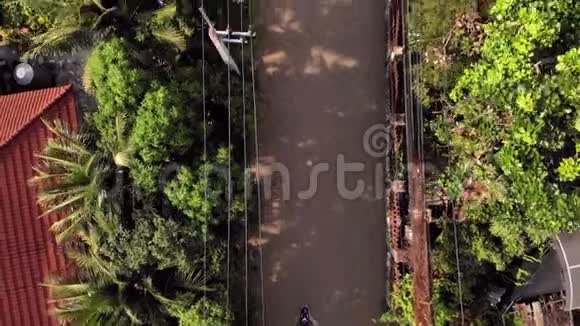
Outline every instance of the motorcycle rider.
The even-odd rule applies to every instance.
[[[318,324],[311,316],[309,306],[305,305],[301,307],[300,311],[300,315],[297,326],[317,326]]]

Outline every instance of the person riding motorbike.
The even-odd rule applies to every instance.
[[[297,326],[315,326],[315,323],[310,314],[310,311],[309,306],[305,305],[301,307],[300,311],[300,315]]]

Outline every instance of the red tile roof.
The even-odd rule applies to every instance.
[[[74,128],[78,128],[78,117],[73,93],[70,86],[59,87],[4,96],[0,96],[0,326],[58,326],[56,319],[48,313],[52,306],[48,302],[48,290],[38,284],[46,282],[47,276],[62,273],[68,268],[61,249],[57,246],[52,235],[48,230],[49,225],[60,217],[54,214],[39,219],[40,209],[36,203],[36,194],[34,189],[28,186],[27,180],[32,177],[32,167],[36,162],[34,154],[42,150],[51,134],[39,118],[59,119],[68,123]]]
[[[63,96],[69,92],[71,88],[70,84],[66,86],[51,88],[35,91],[18,93],[6,96],[0,96],[0,147],[8,142],[22,130],[49,108]]]

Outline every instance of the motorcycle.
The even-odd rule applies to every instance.
[[[301,307],[300,311],[300,315],[298,321],[297,326],[316,326],[317,324],[311,316],[310,313],[310,309],[308,305],[305,305]]]

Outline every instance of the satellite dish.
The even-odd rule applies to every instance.
[[[33,80],[35,75],[33,67],[30,64],[26,63],[19,63],[14,70],[14,78],[17,84],[21,86],[26,86],[30,84]]]

